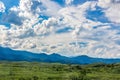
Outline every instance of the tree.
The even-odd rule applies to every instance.
[[[33,76],[33,80],[38,80],[39,78],[37,76]]]

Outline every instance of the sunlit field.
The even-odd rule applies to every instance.
[[[120,80],[120,64],[104,64],[100,63],[85,65],[75,65],[67,64],[51,63],[46,63],[30,62],[0,62],[0,80]]]

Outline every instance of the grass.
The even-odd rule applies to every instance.
[[[120,64],[103,64],[101,63],[97,64],[83,65],[67,64],[51,63],[47,63],[31,62],[6,62],[1,61],[0,64],[0,80],[120,80]]]

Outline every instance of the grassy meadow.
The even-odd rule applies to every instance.
[[[100,63],[85,65],[68,64],[52,63],[47,63],[31,62],[13,62],[1,61],[0,64],[0,80],[120,80],[120,64],[106,64]]]

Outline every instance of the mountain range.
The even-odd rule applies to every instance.
[[[78,56],[74,57],[70,57],[62,56],[56,53],[55,53],[48,55],[44,53],[42,53],[38,54],[25,51],[11,50],[13,49],[0,47],[0,61],[24,61],[35,62],[35,61],[39,62],[43,62],[56,63],[71,64],[84,64],[99,63],[119,63],[120,61],[120,59],[111,59],[95,58],[89,57],[85,55]]]

